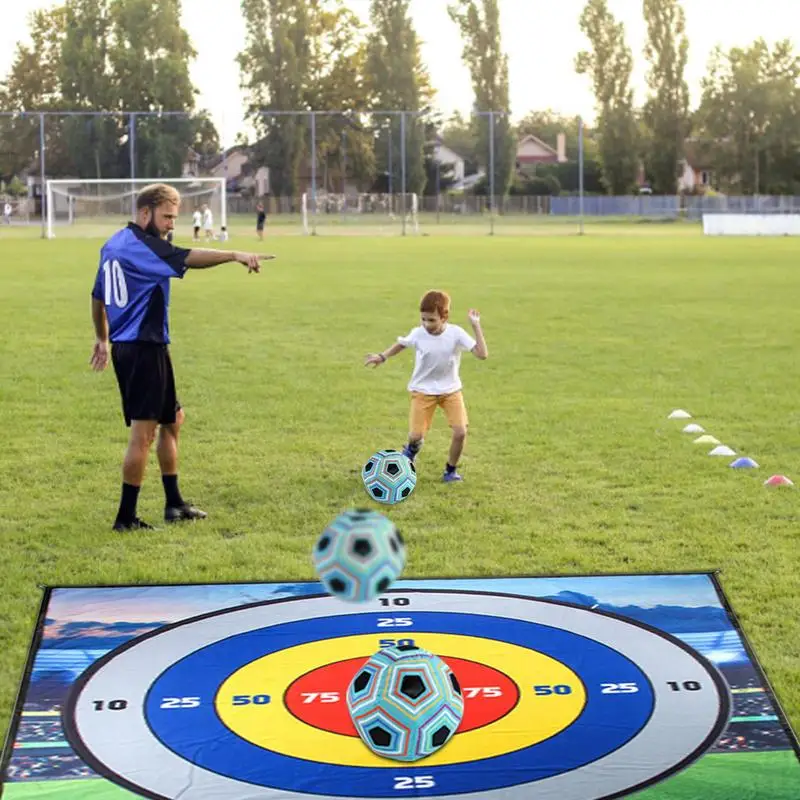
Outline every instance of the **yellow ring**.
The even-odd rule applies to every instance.
[[[398,763],[376,756],[357,738],[320,730],[297,719],[284,705],[283,696],[289,685],[299,676],[337,660],[361,657],[365,660],[377,650],[377,638],[373,633],[309,642],[270,654],[241,667],[222,683],[215,699],[216,711],[223,723],[240,737],[258,746],[286,756],[335,765],[398,768]],[[417,645],[434,653],[476,661],[500,670],[515,681],[520,691],[520,700],[511,712],[491,725],[456,735],[441,751],[425,759],[425,765],[440,766],[495,757],[530,746],[554,736],[577,719],[586,704],[585,689],[579,677],[562,663],[539,652],[510,643],[469,636],[434,633],[414,633],[414,640]],[[569,685],[571,693],[539,696],[533,690],[534,685]],[[233,705],[233,698],[238,695],[270,695],[269,704]],[[337,702],[347,702],[343,692]]]

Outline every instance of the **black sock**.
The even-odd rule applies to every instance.
[[[416,456],[419,452],[422,446],[422,440],[410,441],[410,439],[407,446],[409,451],[412,455]]]
[[[449,463],[447,463],[446,466],[446,473],[450,474],[455,472],[456,470],[456,466]]]
[[[178,476],[177,475],[162,475],[162,481],[165,493],[166,501],[166,505],[170,507],[179,507],[185,504],[178,488]]]
[[[123,483],[120,504],[116,522],[127,524],[133,522],[136,517],[136,509],[140,487],[125,483]]]

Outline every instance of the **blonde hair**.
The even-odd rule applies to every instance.
[[[155,183],[145,187],[138,193],[136,204],[137,211],[148,207],[154,209],[165,203],[179,205],[181,200],[180,193],[173,187],[163,183]]]

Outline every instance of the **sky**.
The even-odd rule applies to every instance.
[[[511,112],[517,119],[530,110],[552,109],[561,113],[580,114],[591,123],[594,103],[589,79],[574,72],[574,55],[588,45],[577,24],[586,0],[500,0],[502,44],[509,58]],[[238,132],[244,130],[243,113],[245,103],[235,58],[243,47],[245,31],[237,0],[183,0],[183,22],[198,54],[190,73],[200,93],[197,107],[209,109],[226,148],[233,144]],[[800,2],[792,0],[683,0],[690,48],[687,76],[693,103],[699,99],[701,82],[711,50],[718,44],[725,48],[748,45],[760,35],[771,45],[783,38],[790,38],[800,50]],[[468,73],[462,62],[460,34],[447,15],[448,0],[411,0],[412,17],[422,44],[422,54],[437,93],[437,107],[447,115],[457,110],[468,114],[474,100]],[[0,0],[0,76],[5,76],[13,60],[16,42],[26,39],[28,14],[35,9],[54,6],[58,0]],[[646,94],[645,79],[647,65],[642,54],[647,34],[642,16],[642,0],[608,0],[612,13],[625,24],[627,41],[635,56],[634,88],[637,102],[642,102]],[[346,0],[347,4],[366,21],[370,0]]]

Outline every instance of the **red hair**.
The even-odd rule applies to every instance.
[[[427,292],[422,298],[420,302],[420,312],[427,313],[437,312],[444,320],[449,316],[450,304],[450,296],[446,293],[441,291],[433,290]]]

